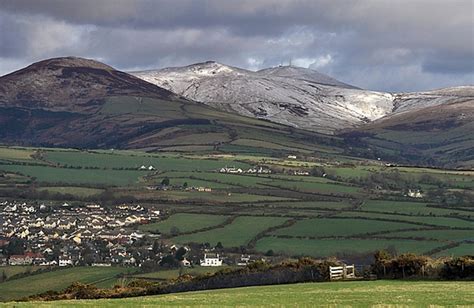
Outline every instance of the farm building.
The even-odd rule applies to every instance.
[[[200,260],[200,265],[203,266],[213,267],[222,266],[222,260],[219,255],[220,254],[205,254],[204,257],[204,259]]]

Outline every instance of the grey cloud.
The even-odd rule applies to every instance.
[[[459,73],[474,74],[474,49],[472,53],[453,52],[445,53],[435,52],[431,55],[429,55],[423,60],[422,67],[423,71],[427,72],[436,73],[454,74]]]
[[[17,65],[55,56],[72,55],[96,58],[120,69],[143,69],[188,64],[199,61],[216,60],[233,65],[256,69],[288,62],[292,58],[297,63],[307,64],[344,81],[368,88],[386,90],[397,90],[431,88],[456,83],[474,83],[474,19],[472,15],[474,3],[470,0],[415,0],[390,1],[386,0],[335,1],[287,0],[247,0],[233,1],[211,0],[101,0],[62,1],[58,0],[2,0],[0,7],[0,73],[6,73]]]

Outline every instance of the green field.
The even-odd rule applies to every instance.
[[[432,207],[428,207],[428,203],[420,202],[405,202],[397,201],[375,200],[369,200],[364,203],[361,208],[362,210],[379,212],[392,213],[416,214],[425,215],[449,215],[453,214],[466,215],[470,215],[474,214],[474,212],[462,211],[455,209],[445,209]]]
[[[445,250],[441,252],[434,255],[435,257],[444,256],[456,256],[473,255],[474,253],[474,244],[472,243],[461,243],[459,246]]]
[[[74,195],[80,197],[89,197],[98,195],[105,191],[102,189],[83,187],[75,187],[73,186],[69,187],[65,187],[57,186],[51,187],[45,186],[47,187],[41,187],[36,190],[41,191],[47,191],[51,193],[69,194]]]
[[[373,213],[368,213],[353,211],[349,212],[345,212],[339,213],[335,216],[344,217],[363,217],[371,219],[390,220],[396,220],[429,225],[443,227],[471,228],[474,229],[474,220],[465,220],[456,218],[446,217],[420,216],[410,216],[404,215],[401,212],[400,215],[391,214]]]
[[[178,228],[180,233],[185,232],[191,232],[197,230],[214,226],[223,223],[229,216],[214,215],[198,214],[193,214],[179,213],[171,216],[165,220],[159,222],[141,226],[139,229],[143,231],[154,232],[160,232],[164,234],[170,234],[173,227]]]
[[[323,237],[335,237],[348,236],[367,233],[385,231],[413,228],[414,225],[403,223],[376,221],[367,222],[367,220],[349,219],[331,219],[318,218],[314,219],[300,220],[294,225],[290,227],[278,230],[271,234],[278,235]]]
[[[208,242],[214,246],[220,241],[224,247],[237,247],[248,244],[249,241],[259,233],[271,227],[284,223],[286,220],[285,218],[265,217],[237,217],[232,223],[221,228],[176,237],[172,239],[178,243],[190,243],[188,242],[204,243]]]
[[[443,246],[443,243],[432,241],[400,240],[366,239],[314,239],[278,238],[269,236],[263,238],[257,242],[256,249],[263,253],[269,250],[289,256],[303,256],[328,257],[338,255],[348,255],[352,254],[369,253],[382,249],[389,249],[393,247],[400,253],[413,252],[411,253],[423,254],[437,247]]]
[[[17,172],[27,176],[35,178],[38,182],[51,183],[82,184],[89,184],[116,185],[118,186],[123,185],[138,184],[142,176],[146,175],[146,172],[126,170],[113,170],[91,169],[78,169],[60,168],[41,166],[6,165],[0,165],[0,170],[6,171]]]
[[[137,169],[143,165],[148,166],[152,166],[158,170],[163,171],[212,171],[220,169],[224,166],[222,162],[218,160],[192,158],[188,158],[177,155],[156,155],[151,154],[131,155],[129,152],[125,153],[118,151],[110,152],[67,152],[54,151],[46,153],[45,160],[62,165],[89,167],[94,167],[112,169],[128,168]],[[240,168],[246,168],[251,167],[247,164],[230,160],[227,164]]]
[[[34,154],[34,150],[30,149],[15,148],[1,147],[0,148],[0,160],[5,159],[9,160],[22,161],[27,161],[32,160],[32,155]]]
[[[387,235],[389,237],[394,237],[413,238],[413,237],[429,239],[434,239],[448,241],[453,241],[474,240],[474,234],[473,230],[454,230],[438,229],[433,230],[422,230],[412,231],[392,232]]]
[[[30,273],[34,272],[39,269],[46,268],[42,266],[3,266],[1,267],[0,268],[0,274],[6,273],[5,274],[8,280],[8,278],[10,278],[15,275],[25,273]]]
[[[113,287],[117,282],[117,274],[133,272],[136,270],[130,268],[112,267],[75,267],[73,268],[61,269],[50,272],[43,273],[30,276],[5,282],[0,284],[0,301],[6,301],[20,298],[52,290],[62,290],[74,282],[80,282],[98,285],[100,287]]]
[[[267,307],[272,306],[287,307],[430,307],[447,306],[468,307],[474,305],[474,285],[470,282],[404,281],[361,281],[354,282],[307,283],[301,284],[251,287],[170,294],[166,295],[119,299],[46,302],[18,303],[4,304],[5,306],[26,307],[160,307],[166,306],[183,307],[211,306],[216,307]]]

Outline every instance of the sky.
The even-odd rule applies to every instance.
[[[368,89],[393,92],[416,91],[452,86],[474,84],[474,0],[230,0],[0,0],[0,76],[43,59],[64,56],[76,56],[96,59],[121,70],[137,70],[179,66],[210,60],[253,70],[289,63],[293,65],[315,69],[347,83]]]

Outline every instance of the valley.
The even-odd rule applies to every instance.
[[[124,201],[161,211],[163,216],[158,223],[137,227],[142,231],[160,235],[165,240],[175,244],[208,243],[214,247],[219,241],[224,248],[233,249],[239,248],[263,254],[271,250],[276,254],[294,257],[307,255],[321,257],[333,255],[353,257],[369,255],[377,249],[386,248],[398,252],[414,252],[431,255],[449,255],[458,246],[471,241],[474,223],[472,203],[474,182],[474,174],[470,171],[455,171],[401,167],[388,167],[377,161],[361,160],[331,161],[309,156],[293,159],[282,157],[238,155],[208,155],[161,153],[156,154],[134,151],[90,150],[86,151],[37,148],[1,148],[1,180],[0,195],[36,203],[51,203],[54,207],[66,202],[79,205],[101,200],[105,206]],[[225,174],[219,169],[230,166],[244,170],[257,166],[270,170],[270,174],[249,173],[245,171]],[[419,198],[409,197],[406,193],[417,190],[421,192]],[[139,170],[141,166],[153,166],[153,170]],[[161,184],[167,178],[168,185]]]

